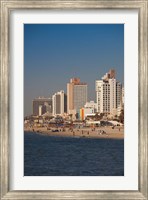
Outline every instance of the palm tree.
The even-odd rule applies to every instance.
[[[124,109],[122,109],[119,117],[119,122],[123,123],[124,125]]]

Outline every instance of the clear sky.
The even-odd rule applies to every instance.
[[[124,24],[25,24],[24,27],[24,116],[32,114],[32,101],[35,97],[42,96],[48,97],[53,95],[56,91],[64,90],[67,94],[66,85],[72,77],[79,77],[82,82],[86,82],[88,85],[88,100],[92,100],[96,101],[95,92],[95,80],[99,80],[107,72],[112,68],[116,70],[116,78],[124,84]]]

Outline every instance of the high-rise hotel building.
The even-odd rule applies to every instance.
[[[78,78],[72,78],[71,80],[70,78],[70,83],[67,83],[67,110],[68,114],[70,114],[74,112],[78,113],[80,109],[80,108],[84,107],[84,106],[87,101],[87,84],[85,83],[80,82],[80,79]]]
[[[121,83],[116,81],[115,76],[115,70],[110,70],[109,72],[105,74],[102,78],[102,80],[96,80],[96,95],[97,107],[97,111],[100,113],[113,114],[113,116],[116,112],[118,107],[121,106],[122,96],[122,85]]]
[[[66,95],[63,90],[62,90],[58,92],[53,95],[52,98],[53,112],[53,116],[58,115],[62,115],[67,112],[67,99]]]

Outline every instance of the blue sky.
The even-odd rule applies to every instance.
[[[64,90],[66,94],[66,85],[72,77],[79,77],[82,82],[86,82],[88,85],[88,100],[95,100],[95,80],[101,79],[102,76],[112,68],[116,70],[116,78],[124,84],[124,24],[25,24],[24,27],[24,116],[32,114],[32,101],[35,97],[42,96],[48,97],[60,90]]]

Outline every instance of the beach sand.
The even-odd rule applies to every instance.
[[[73,130],[69,130],[69,128],[65,128],[65,131],[63,131],[63,128],[58,128],[59,132],[53,132],[51,127],[51,130],[47,130],[47,128],[45,127],[31,128],[27,127],[29,128],[24,128],[24,131],[27,132],[39,132],[41,134],[45,134],[51,136],[56,136],[73,137],[79,137],[96,138],[102,138],[119,139],[123,139],[124,137],[124,128],[122,127],[115,127],[113,130],[112,127],[99,127],[94,129],[90,128],[74,128]],[[101,132],[105,131],[104,132],[104,133]]]

